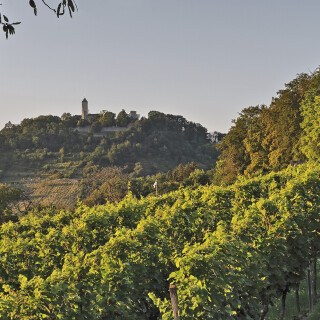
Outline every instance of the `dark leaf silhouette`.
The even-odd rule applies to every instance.
[[[34,0],[30,0],[29,3],[29,4],[32,8],[36,8],[36,4],[35,4]]]
[[[48,4],[46,0],[42,0],[39,2],[42,2],[48,9],[52,11],[56,14],[58,18],[65,13],[65,8],[67,7],[71,18],[72,18],[72,14],[77,8],[78,10],[77,5],[75,1],[73,0],[64,0],[60,1],[56,9],[49,4]],[[15,28],[12,26],[20,24],[22,22],[18,22],[10,23],[8,17],[0,13],[0,25],[4,26],[3,27],[3,30],[6,35],[6,39],[10,35],[15,34]],[[37,4],[35,0],[29,0],[29,4],[32,9],[33,7],[34,15],[38,16],[37,15],[38,9]]]

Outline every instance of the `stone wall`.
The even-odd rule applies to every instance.
[[[128,129],[130,129],[130,127],[121,127],[114,126],[110,127],[103,127],[101,128],[101,132],[111,132],[124,131]],[[87,133],[89,131],[90,127],[91,126],[88,126],[84,127],[78,127],[74,130],[82,133]]]

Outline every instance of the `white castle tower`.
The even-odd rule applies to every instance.
[[[85,97],[82,102],[82,119],[85,119],[83,120],[87,119],[88,113],[88,102]]]

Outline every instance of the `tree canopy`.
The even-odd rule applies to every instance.
[[[320,115],[320,88],[311,90],[307,93],[305,98],[302,103],[301,110],[303,117],[303,121],[301,125],[303,131],[301,141],[302,151],[308,159],[314,160],[318,160],[320,155],[320,121],[319,123]]]
[[[310,74],[302,73],[285,85],[285,89],[279,90],[277,97],[273,98],[270,106],[257,106],[243,109],[236,120],[233,120],[233,125],[220,146],[222,152],[216,171],[216,180],[218,184],[232,184],[240,173],[251,176],[270,171],[283,169],[293,161],[315,160],[319,158],[319,142],[320,138],[319,115],[320,72],[317,70]]]

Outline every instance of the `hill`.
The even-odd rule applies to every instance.
[[[52,203],[56,205],[69,206],[74,205],[83,190],[83,182],[89,174],[103,168],[120,168],[125,174],[137,177],[164,173],[175,168],[180,164],[195,163],[199,169],[209,169],[214,167],[218,154],[215,143],[211,142],[209,134],[203,126],[186,120],[184,117],[166,114],[155,111],[149,112],[148,117],[137,120],[125,130],[118,131],[102,130],[103,125],[110,125],[112,129],[117,123],[123,126],[130,123],[130,118],[123,109],[116,119],[112,113],[105,111],[88,120],[81,120],[79,116],[64,114],[61,118],[56,116],[42,116],[32,119],[25,119],[18,125],[7,124],[0,132],[0,182],[19,186],[26,190],[34,201],[44,204]],[[59,201],[67,194],[72,194],[68,201]],[[46,201],[40,201],[46,195]],[[53,193],[59,194],[53,198]]]

